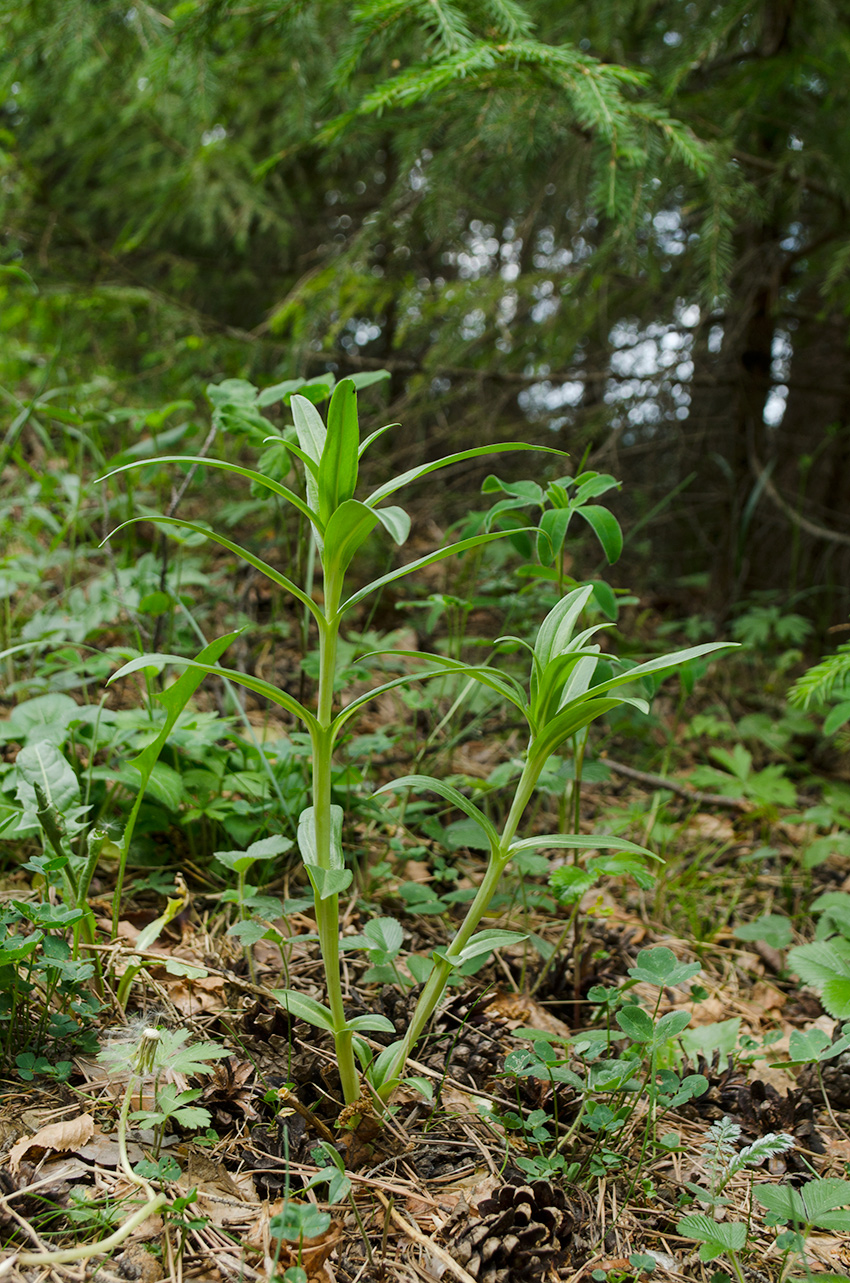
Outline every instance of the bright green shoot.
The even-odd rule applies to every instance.
[[[556,450],[516,443],[475,447],[411,469],[389,480],[362,500],[355,498],[361,454],[386,431],[384,427],[360,443],[355,380],[345,379],[335,386],[325,423],[312,401],[295,394],[290,398],[296,438],[268,437],[262,461],[279,472],[280,450],[286,450],[303,470],[305,498],[262,472],[215,459],[175,457],[173,461],[218,468],[252,482],[295,508],[311,524],[322,572],[323,599],[320,604],[288,577],[215,531],[175,517],[143,518],[195,530],[232,552],[300,602],[312,614],[319,637],[319,673],[316,705],[312,710],[269,682],[219,666],[209,647],[194,660],[167,654],[146,654],[123,666],[111,680],[171,664],[188,670],[164,695],[170,724],[206,673],[224,676],[285,709],[308,730],[312,747],[312,803],[299,817],[297,842],[314,897],[316,925],[325,969],[327,1006],[288,989],[274,992],[289,1012],[332,1034],[346,1104],[358,1101],[364,1092],[361,1070],[374,1103],[381,1106],[402,1079],[406,1060],[434,1012],[454,970],[504,944],[521,939],[516,933],[478,929],[513,854],[530,846],[575,849],[588,845],[647,853],[622,839],[555,835],[517,840],[517,831],[546,760],[563,743],[607,711],[626,702],[647,709],[638,688],[641,677],[663,672],[718,647],[706,645],[654,660],[593,685],[600,647],[591,641],[595,629],[576,631],[593,587],[578,588],[558,603],[543,623],[532,651],[530,688],[488,664],[474,665],[412,654],[426,665],[410,676],[397,677],[335,711],[333,694],[340,632],[345,614],[388,584],[419,569],[504,536],[504,531],[479,534],[433,552],[346,595],[346,576],[355,555],[372,532],[380,526],[398,545],[406,541],[411,520],[402,507],[381,505],[399,489],[453,463],[505,451]],[[344,726],[371,699],[406,682],[427,679],[458,672],[488,686],[523,713],[530,727],[525,765],[501,833],[467,798],[439,780],[412,776],[385,787],[427,789],[444,797],[480,825],[490,848],[489,866],[462,926],[448,948],[434,951],[433,966],[406,1035],[374,1059],[362,1033],[393,1030],[385,1016],[367,1014],[346,1020],[340,970],[339,896],[349,888],[353,875],[343,858],[343,810],[331,802],[333,749]],[[152,767],[153,744],[139,762],[143,788]],[[129,845],[128,833],[123,846],[122,875]],[[235,634],[218,642],[219,655]],[[116,471],[146,465],[139,461]]]

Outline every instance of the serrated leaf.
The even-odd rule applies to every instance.
[[[651,948],[639,951],[634,968],[629,968],[629,975],[636,981],[648,983],[660,988],[677,986],[701,973],[700,963],[680,963],[673,951],[665,947]]]
[[[837,937],[829,941],[818,942],[790,949],[788,956],[788,966],[805,982],[820,992],[822,1004],[835,1019],[844,1019],[850,1016],[850,942]]]
[[[704,1253],[700,1250],[700,1259],[710,1260],[726,1251],[739,1252],[746,1246],[748,1228],[744,1222],[719,1222],[701,1212],[682,1217],[677,1226],[678,1233],[697,1240],[710,1250]]]
[[[364,935],[372,944],[390,954],[396,954],[401,948],[403,941],[403,929],[401,925],[395,918],[382,918],[369,920],[364,927]]]

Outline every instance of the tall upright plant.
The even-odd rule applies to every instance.
[[[303,470],[304,497],[277,480],[276,450],[262,455],[263,472],[218,459],[172,457],[161,461],[197,463],[239,476],[295,508],[311,525],[322,575],[323,599],[320,603],[283,573],[214,530],[179,517],[134,517],[184,527],[215,541],[297,600],[312,616],[319,638],[318,688],[315,707],[309,707],[269,681],[220,667],[208,649],[194,659],[163,653],[145,654],[124,665],[110,680],[114,681],[150,667],[176,665],[192,672],[192,683],[175,683],[166,694],[169,720],[180,701],[186,702],[205,673],[225,676],[286,710],[307,729],[312,743],[312,804],[298,817],[298,845],[313,894],[318,935],[325,969],[327,1006],[291,990],[274,991],[288,1011],[333,1034],[345,1103],[357,1103],[364,1091],[358,1060],[374,1103],[386,1101],[403,1075],[405,1062],[436,1008],[454,970],[518,937],[512,932],[479,929],[504,871],[516,853],[536,847],[571,849],[613,847],[645,855],[651,854],[621,838],[559,834],[516,838],[521,820],[547,759],[563,743],[607,711],[625,702],[648,711],[637,689],[642,676],[661,673],[718,647],[712,643],[655,659],[594,684],[600,647],[591,640],[597,627],[580,629],[581,617],[593,589],[590,585],[573,590],[545,617],[533,646],[512,637],[531,653],[530,687],[487,663],[471,664],[407,652],[428,666],[388,681],[337,709],[333,700],[341,628],[346,615],[387,585],[422,568],[502,537],[507,532],[488,532],[459,540],[398,568],[351,592],[346,591],[346,574],[367,537],[379,526],[399,545],[407,539],[411,522],[404,509],[384,502],[405,486],[452,464],[502,451],[555,450],[516,442],[473,447],[411,469],[384,482],[363,499],[356,499],[360,458],[389,428],[380,428],[361,442],[354,379],[343,379],[333,390],[325,424],[315,405],[303,395],[291,395],[294,435],[266,439],[286,449]],[[485,835],[490,854],[487,870],[464,921],[448,948],[434,950],[432,969],[417,1004],[407,1034],[374,1059],[362,1033],[394,1030],[387,1018],[373,1013],[346,1019],[340,969],[339,897],[353,881],[342,851],[343,811],[331,801],[333,750],[344,727],[371,699],[401,684],[456,673],[487,685],[520,712],[530,730],[524,764],[502,831],[469,800],[443,780],[408,775],[383,788],[416,788],[437,793],[472,819]],[[215,644],[222,650],[235,633]],[[126,863],[129,836],[122,847]],[[133,462],[116,471],[142,466]]]

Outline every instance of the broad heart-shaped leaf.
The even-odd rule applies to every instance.
[[[310,729],[318,729],[315,717],[296,700],[272,684],[239,671],[223,668],[208,662],[201,662],[201,656],[212,656],[214,648],[222,643],[218,655],[244,630],[240,629],[212,643],[194,660],[173,654],[155,653],[140,656],[124,665],[110,677],[107,684],[146,668],[160,669],[168,664],[188,669],[194,680],[192,685],[181,687],[182,677],[158,697],[169,711],[169,718],[178,698],[182,701],[176,708],[173,721],[166,721],[167,730],[131,763],[141,769],[141,763],[148,760],[148,754],[155,760],[166,740],[178,715],[206,674],[226,678],[259,694],[290,712]]]
[[[299,817],[297,835],[297,841],[304,863],[316,866],[322,865],[317,843],[314,807],[303,809]],[[329,863],[327,867],[333,870],[345,870],[345,865],[342,844],[342,828],[344,816],[343,809],[337,805],[330,805]]]
[[[329,519],[324,532],[324,561],[328,575],[336,574],[342,577],[358,549],[373,530],[379,519],[377,513],[370,507],[356,500],[349,499],[338,506]]]
[[[308,996],[289,990],[271,990],[272,994],[290,1014],[302,1019],[318,1028],[333,1032],[333,1019],[330,1010]]]
[[[404,788],[434,792],[449,802],[479,826],[486,838],[493,852],[499,847],[499,835],[494,825],[474,804],[456,789],[439,779],[420,775],[409,775],[380,786],[373,795]]]
[[[357,485],[358,464],[359,428],[355,385],[350,378],[345,378],[336,385],[328,408],[326,437],[319,464],[318,481],[319,513],[325,526],[340,505],[353,497]]]
[[[819,992],[823,1005],[829,1014],[838,1020],[850,1017],[850,941],[836,937],[829,941],[817,942],[791,949],[788,954],[788,965],[801,979]]]
[[[80,803],[80,784],[69,763],[56,746],[47,739],[23,747],[16,757],[15,766],[18,775],[17,798],[27,812],[36,812],[41,809],[36,797],[35,786],[39,786],[48,804],[60,814]]]
[[[307,873],[317,899],[323,901],[331,898],[347,889],[353,879],[353,871],[348,869],[327,869],[316,864],[305,861],[304,866]]]
[[[695,1213],[684,1217],[678,1222],[677,1229],[679,1234],[696,1240],[702,1244],[699,1255],[702,1261],[711,1261],[726,1251],[736,1252],[744,1249],[747,1239],[747,1224],[740,1222],[718,1222],[703,1213]]]
[[[699,963],[688,964],[679,962],[672,950],[665,947],[642,949],[637,956],[635,967],[629,968],[629,974],[634,980],[650,984],[660,988],[677,986],[701,973],[701,967]]]
[[[405,543],[409,535],[411,526],[411,518],[403,508],[393,505],[382,508],[374,508],[375,513],[381,523],[390,535],[396,544],[401,545]]]
[[[600,505],[585,505],[576,507],[577,513],[590,525],[597,537],[609,564],[615,562],[621,554],[623,546],[623,535],[620,525],[610,510]]]
[[[442,955],[455,966],[459,966],[475,958],[488,955],[496,949],[511,944],[520,943],[528,938],[526,934],[496,929],[487,929],[473,935],[467,944],[458,953],[451,947]]]

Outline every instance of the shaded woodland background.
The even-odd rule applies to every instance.
[[[768,591],[828,624],[846,615],[850,577],[850,372],[848,352],[850,155],[850,33],[845,5],[827,0],[744,3],[600,0],[368,0],[360,5],[274,0],[185,0],[166,12],[143,3],[36,0],[0,5],[1,380],[6,407],[0,462],[6,463],[25,424],[37,414],[46,434],[68,430],[68,414],[145,423],[145,411],[161,410],[161,446],[189,415],[197,449],[206,434],[203,386],[228,376],[264,385],[298,374],[390,368],[383,414],[406,425],[396,439],[411,463],[448,445],[515,438],[555,443],[624,481],[614,505],[630,536],[620,576],[654,590],[660,602],[696,588],[715,617]],[[467,473],[454,490],[422,497],[441,523],[486,503],[476,496],[483,474]]]

